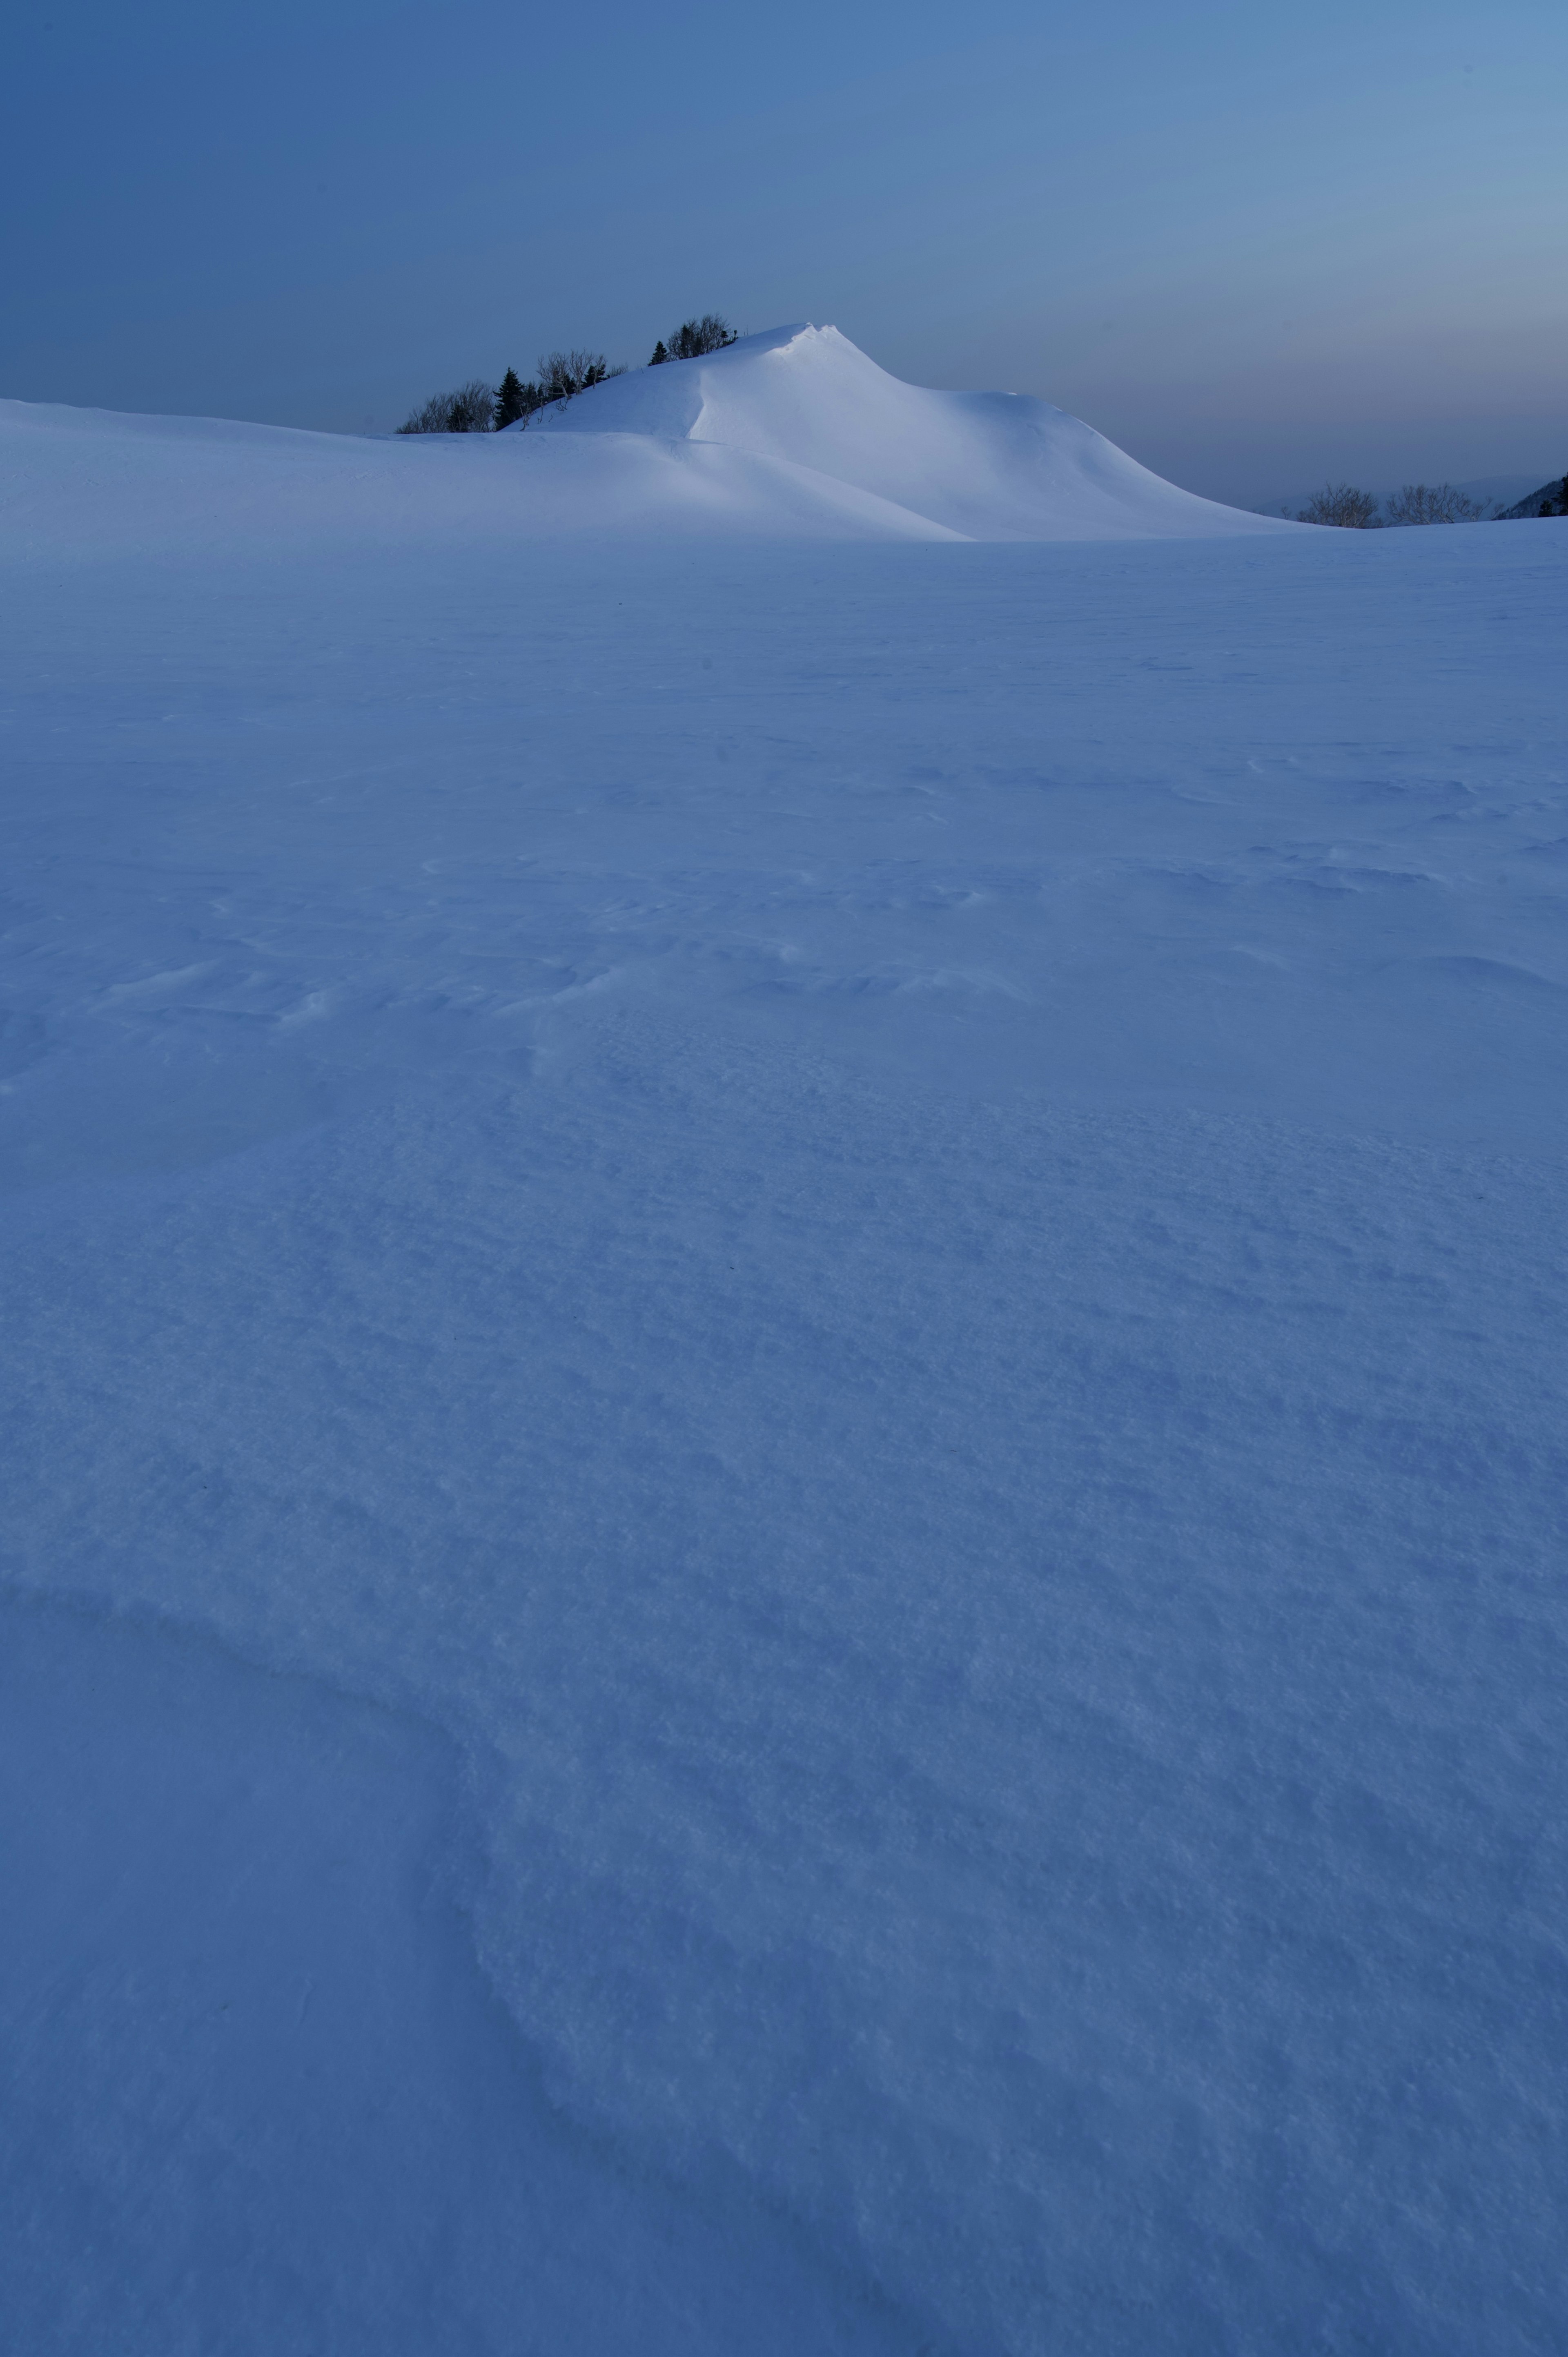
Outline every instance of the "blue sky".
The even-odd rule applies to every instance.
[[[1380,488],[1412,476],[1544,475],[1568,465],[1568,12],[1559,0],[1316,6],[914,5],[547,8],[468,0],[438,10],[320,0],[217,9],[160,0],[134,10],[38,0],[0,75],[0,173],[7,227],[0,391],[16,396],[383,431],[430,390],[575,342],[637,362],[680,317],[714,306],[751,329],[798,317],[833,322],[895,372],[933,384],[1000,384],[1056,399],[1192,488],[1251,501],[1345,474]]]

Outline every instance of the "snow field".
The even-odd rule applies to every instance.
[[[8,557],[2,1129],[7,1458],[4,1822],[14,1931],[1,1988],[15,2102],[0,2146],[18,2255],[1,2298],[12,2335],[37,2351],[1127,2352],[1550,2350],[1563,2305],[1563,745],[1557,688],[1568,527],[1025,546],[579,544],[539,557],[464,499],[400,546],[340,520],[303,558],[274,533],[105,554],[15,541]]]

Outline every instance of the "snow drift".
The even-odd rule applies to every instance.
[[[997,392],[940,392],[904,383],[881,369],[834,328],[799,324],[752,336],[717,353],[613,379],[537,419],[527,430],[536,435],[626,434],[660,440],[714,444],[802,468],[870,493],[964,537],[981,540],[1062,540],[1277,533],[1280,523],[1203,500],[1162,479],[1077,418],[1039,399]]]

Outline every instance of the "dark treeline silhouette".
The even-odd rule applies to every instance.
[[[1376,497],[1347,483],[1326,485],[1322,490],[1313,495],[1295,519],[1303,522],[1344,528],[1368,529],[1378,522],[1378,501]]]
[[[1386,523],[1397,527],[1471,522],[1486,519],[1486,508],[1445,483],[1432,487],[1419,483],[1404,486],[1387,500]]]
[[[649,365],[655,366],[676,361],[705,356],[736,341],[737,334],[721,314],[710,313],[685,322],[674,332],[667,344],[661,339],[657,343]]]
[[[552,352],[540,358],[536,379],[525,383],[510,366],[497,388],[476,379],[453,393],[435,395],[410,414],[398,434],[467,433],[498,430],[527,419],[544,406],[569,400],[589,387],[626,372],[624,367],[609,367],[603,355],[575,350]]]
[[[1505,511],[1496,506],[1490,511],[1448,483],[1428,486],[1423,483],[1407,484],[1387,499],[1386,512],[1380,514],[1377,497],[1347,483],[1326,485],[1311,498],[1295,519],[1305,523],[1352,529],[1399,528],[1519,518],[1529,515],[1568,515],[1568,479],[1560,485],[1550,485],[1529,500]]]
[[[412,413],[398,430],[399,434],[442,434],[479,432],[490,430],[495,404],[494,389],[476,379],[450,393],[435,395]]]
[[[574,349],[549,352],[539,359],[534,378],[525,382],[509,366],[497,387],[476,379],[450,393],[435,395],[413,411],[397,431],[402,435],[445,434],[496,431],[526,424],[540,410],[572,399],[595,385],[627,372],[624,366],[609,366],[604,355]],[[711,313],[684,321],[667,343],[659,341],[650,365],[705,355],[737,341],[736,333],[721,315]]]

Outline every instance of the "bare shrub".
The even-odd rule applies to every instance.
[[[609,368],[603,355],[574,350],[567,351],[559,350],[542,356],[537,365],[537,387],[542,404],[569,400],[595,385],[625,372],[624,367]]]
[[[1303,522],[1326,526],[1360,529],[1374,528],[1378,522],[1378,501],[1376,497],[1346,483],[1326,485],[1323,490],[1314,494],[1297,518]]]
[[[412,413],[397,431],[403,435],[489,432],[493,426],[496,399],[495,389],[477,379],[450,393],[435,395]]]
[[[1446,524],[1482,520],[1485,508],[1446,483],[1434,487],[1419,484],[1408,484],[1388,500],[1387,521],[1392,526]]]

